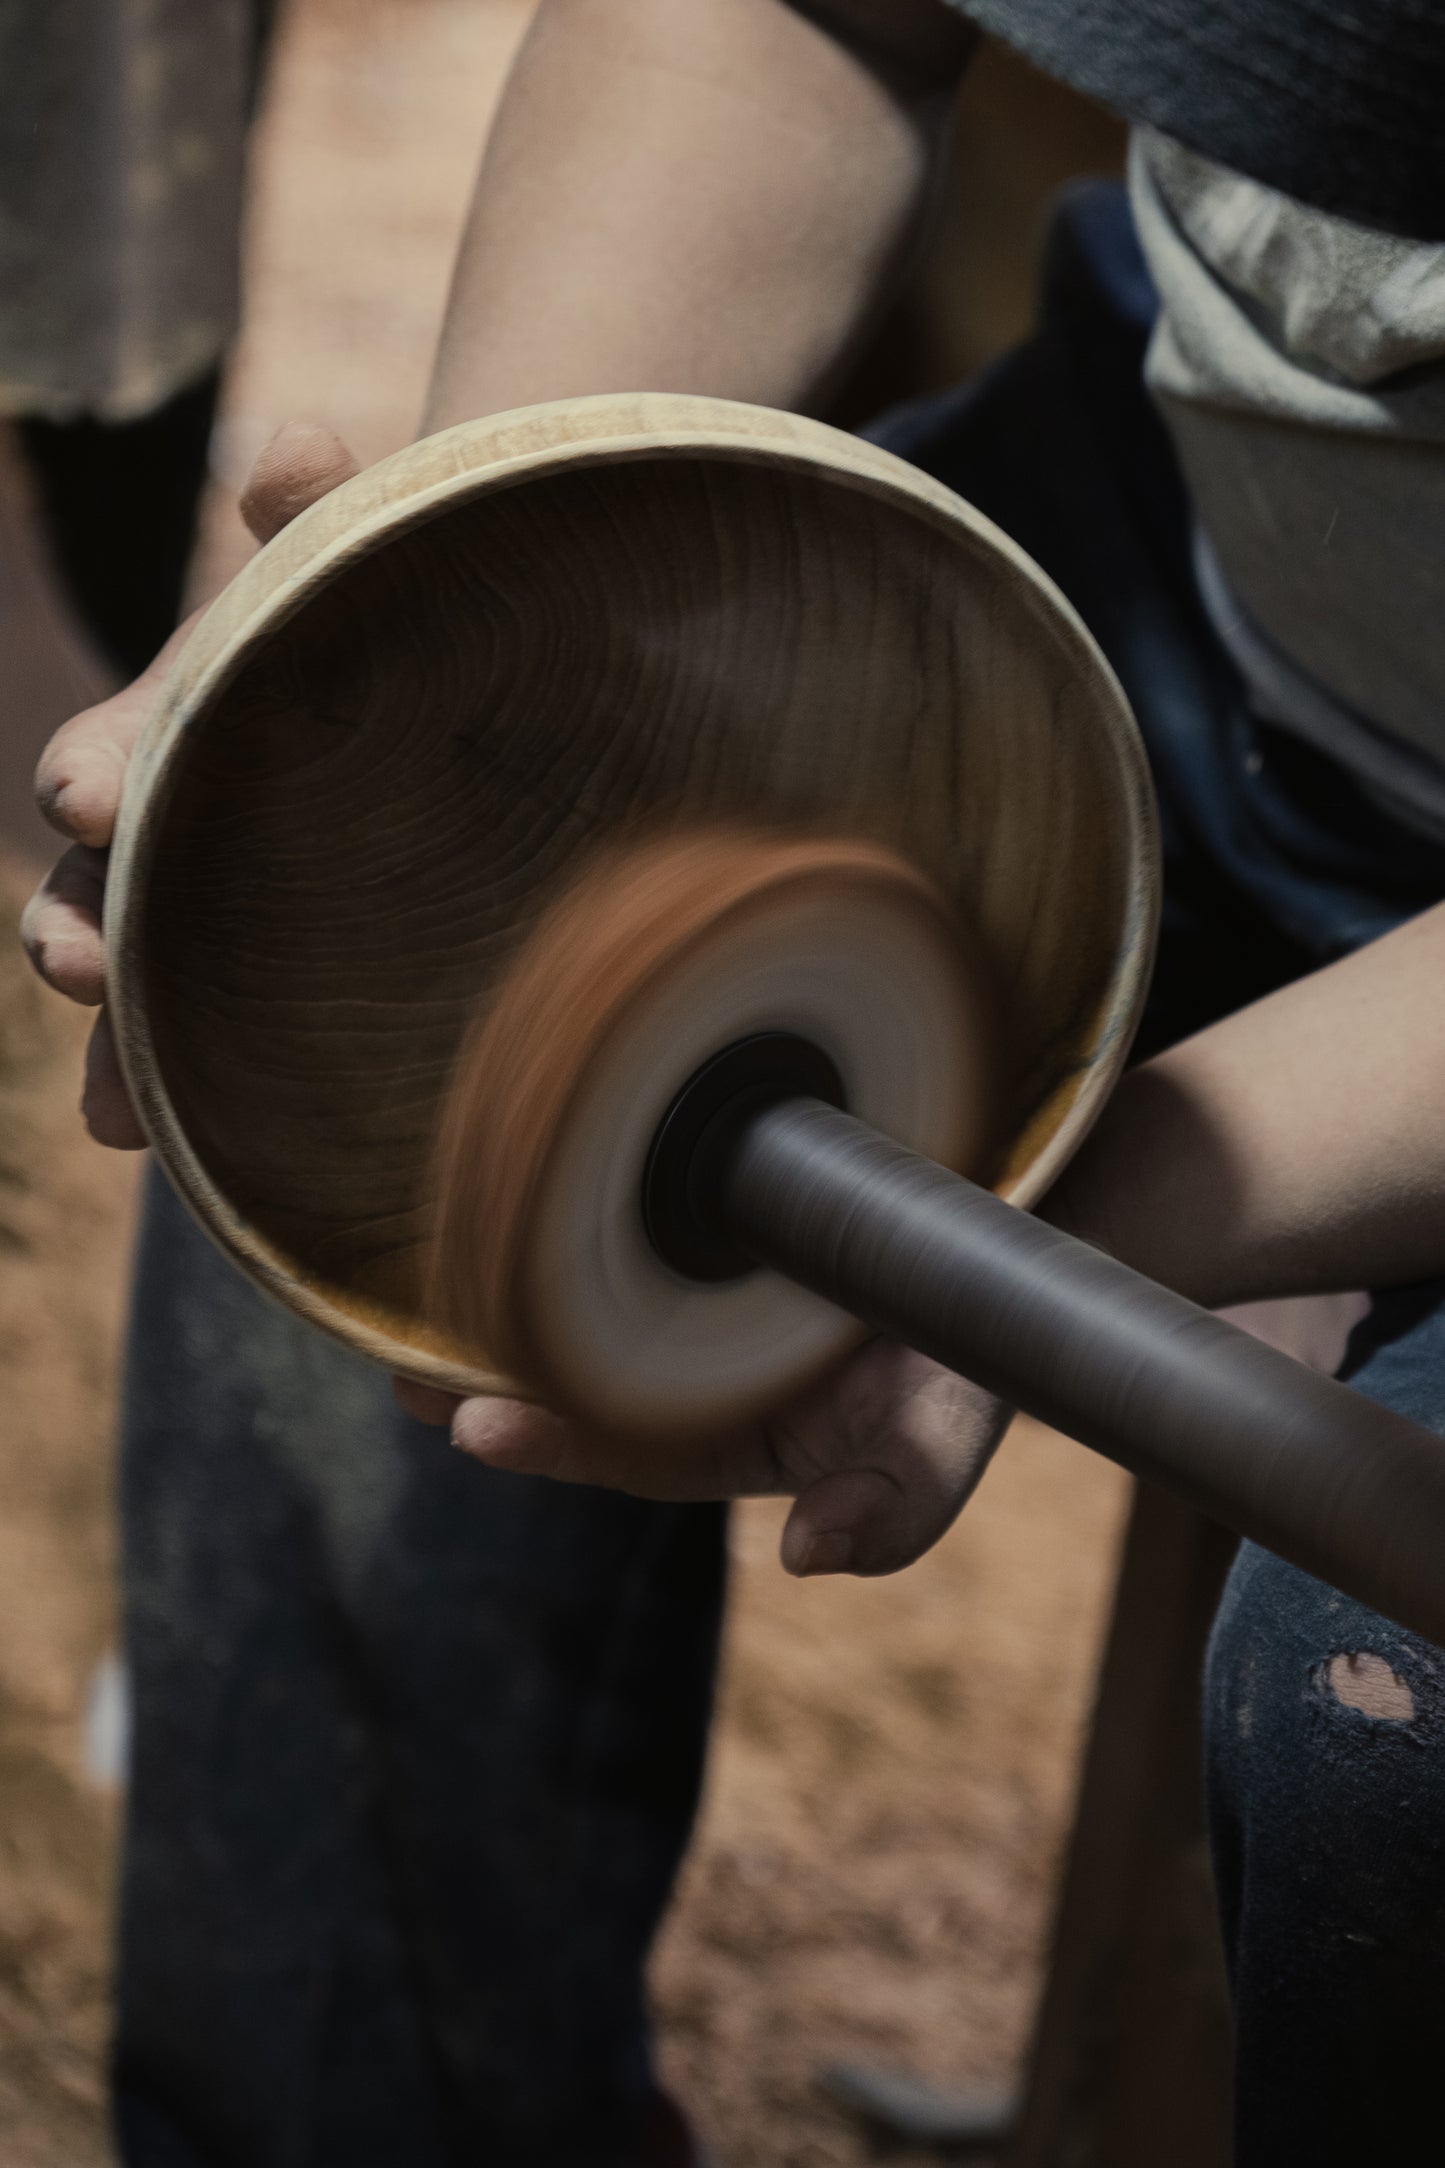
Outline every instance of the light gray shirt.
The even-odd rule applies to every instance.
[[[1130,185],[1137,226],[1162,302],[1146,373],[1171,429],[1206,538],[1204,599],[1243,670],[1261,714],[1321,743],[1398,811],[1416,807],[1421,827],[1445,830],[1445,247],[1402,241],[1310,209],[1150,131],[1137,131],[1131,148]]]

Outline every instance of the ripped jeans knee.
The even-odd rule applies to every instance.
[[[1385,1655],[1369,1650],[1339,1650],[1320,1664],[1311,1679],[1318,1694],[1377,1722],[1410,1725],[1417,1715],[1417,1699],[1407,1681]]]
[[[1445,1653],[1248,1543],[1235,1563],[1216,1622],[1207,1662],[1205,1743],[1212,1848],[1236,2009],[1239,2168],[1410,2159],[1411,2117],[1432,2116],[1445,2042]]]

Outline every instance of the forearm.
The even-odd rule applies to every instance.
[[[806,11],[783,0],[543,0],[499,107],[464,233],[424,423],[427,430],[518,404],[595,392],[644,389],[699,392],[787,407],[816,404],[887,293],[922,219],[972,35],[936,0],[820,0]]]
[[[1442,905],[1351,957],[1250,1007],[1126,1075],[1091,1137],[1044,1205],[1045,1213],[1154,1277],[1212,1307],[1275,1296],[1400,1283],[1445,1272],[1445,910]]]

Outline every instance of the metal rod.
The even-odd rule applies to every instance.
[[[1117,1262],[817,1100],[792,1098],[751,1114],[707,1155],[707,1194],[748,1253],[1139,1475],[1157,1482],[1212,1517],[1434,1641],[1445,1642],[1445,1440],[1310,1369]]]

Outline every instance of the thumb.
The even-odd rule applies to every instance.
[[[258,542],[268,542],[303,511],[361,470],[347,446],[334,431],[317,424],[294,421],[283,424],[259,453],[240,498],[240,511]]]
[[[843,1572],[872,1577],[896,1572],[916,1561],[945,1533],[976,1488],[1012,1414],[984,1389],[906,1350],[875,1341],[854,1358],[853,1392],[864,1402],[841,1427],[835,1444],[854,1464],[831,1468],[800,1490],[782,1534],[781,1559],[786,1570],[798,1576]],[[892,1404],[866,1409],[867,1386],[897,1394]]]
[[[903,1498],[897,1483],[877,1469],[860,1469],[826,1475],[798,1494],[782,1533],[780,1555],[785,1571],[798,1577],[842,1573],[873,1575],[894,1571],[911,1561],[916,1552],[907,1541]]]

